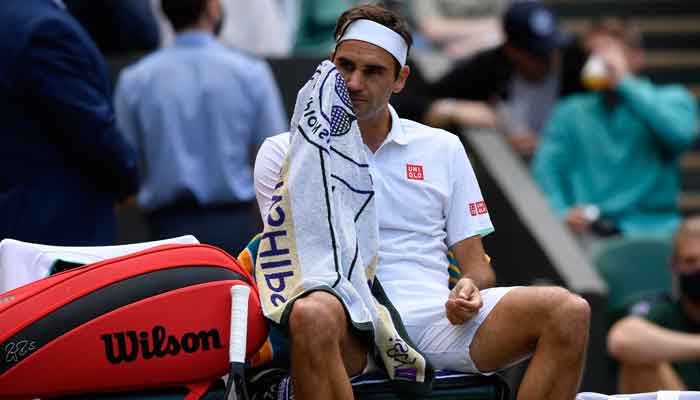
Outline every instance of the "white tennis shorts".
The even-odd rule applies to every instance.
[[[470,345],[478,329],[496,305],[513,287],[497,287],[480,291],[483,302],[483,305],[477,314],[469,321],[462,325],[452,325],[445,316],[444,305],[440,305],[441,309],[436,311],[435,315],[439,316],[433,324],[417,326],[405,325],[407,332],[415,345],[428,359],[436,369],[443,369],[488,375],[492,374],[497,371],[479,371],[470,356]]]

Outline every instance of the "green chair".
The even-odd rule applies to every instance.
[[[623,316],[627,307],[646,296],[671,291],[671,274],[669,268],[669,264],[672,247],[670,239],[650,238],[621,238],[610,239],[593,257],[593,262],[595,267],[608,286],[608,310],[614,318]]]

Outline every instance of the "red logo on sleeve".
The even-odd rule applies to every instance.
[[[424,180],[423,166],[420,165],[406,164],[406,167],[407,179],[414,180]]]
[[[478,202],[469,204],[469,208],[470,214],[471,216],[475,216],[484,214],[488,213],[488,210],[486,205],[484,201],[480,201]]]

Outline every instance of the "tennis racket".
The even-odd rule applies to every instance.
[[[248,396],[245,381],[245,364],[247,335],[248,313],[248,303],[250,291],[249,287],[245,285],[235,285],[231,287],[231,312],[230,329],[229,352],[229,373],[226,387],[225,400],[248,400]]]

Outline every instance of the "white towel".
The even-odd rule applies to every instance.
[[[432,371],[424,357],[415,350],[400,336],[388,310],[375,299],[371,288],[375,288],[375,271],[377,262],[378,230],[373,187],[363,143],[344,80],[331,62],[325,60],[318,68],[311,79],[299,92],[291,125],[290,146],[265,222],[265,230],[259,248],[255,271],[265,315],[276,324],[285,325],[293,300],[311,291],[324,290],[334,294],[344,305],[354,326],[362,331],[372,332],[390,378],[411,383],[431,383]]]
[[[0,242],[0,294],[48,276],[57,261],[61,261],[78,264],[87,264],[140,251],[160,245],[169,244],[189,244],[200,243],[192,234],[163,240],[130,244],[126,245],[77,247],[69,246],[53,246],[19,241],[12,239],[5,239]]]
[[[660,391],[656,392],[653,392],[630,394],[607,395],[590,392],[582,392],[577,395],[576,400],[655,400],[700,400],[700,392],[696,391]]]

